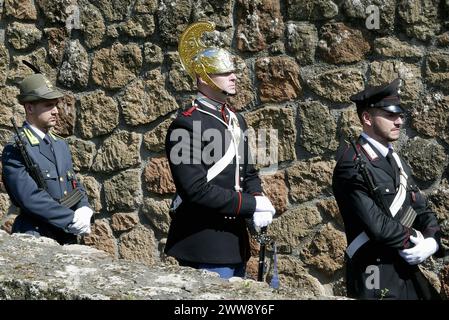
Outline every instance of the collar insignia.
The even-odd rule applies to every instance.
[[[361,145],[364,150],[370,161],[376,160],[378,159],[378,155],[376,153],[369,144],[370,143],[366,143],[362,145]]]

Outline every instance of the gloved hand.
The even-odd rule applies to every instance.
[[[276,211],[275,210],[275,209],[268,198],[265,196],[255,196],[256,202],[256,208],[255,212],[271,212],[272,216],[274,216]]]
[[[86,234],[90,232],[90,226],[86,225],[82,219],[78,216],[76,216],[70,224],[66,227],[65,231],[72,234],[79,235]]]
[[[91,230],[91,224],[90,222],[93,212],[89,207],[85,206],[84,206],[74,211],[74,217],[72,223],[67,227],[67,231],[76,235],[90,234]]]
[[[419,230],[413,229],[416,233],[417,234],[416,238],[418,238],[418,242],[420,242],[420,241],[425,239],[421,232]]]
[[[437,251],[439,247],[435,239],[431,237],[427,238],[422,238],[418,237],[410,236],[410,240],[416,245],[414,247],[409,249],[399,250],[399,254],[405,261],[411,265],[415,265],[421,263]]]
[[[257,232],[260,232],[260,228],[268,226],[272,222],[273,218],[273,214],[269,211],[258,211],[260,212],[255,212],[253,215],[253,221],[255,228]]]
[[[83,206],[75,211],[76,214],[78,212],[81,217],[81,218],[88,227],[88,232],[86,233],[90,233],[91,231],[91,218],[93,214],[93,210],[90,208],[86,206]]]

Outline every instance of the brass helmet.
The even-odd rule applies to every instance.
[[[216,30],[213,22],[196,22],[187,27],[180,37],[178,48],[180,59],[183,66],[190,76],[195,81],[198,75],[211,87],[218,91],[224,91],[217,86],[209,76],[209,74],[218,74],[231,72],[235,71],[232,55],[225,49],[213,47],[208,47],[201,42],[201,37],[204,32]]]

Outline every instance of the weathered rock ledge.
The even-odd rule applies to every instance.
[[[252,280],[222,280],[215,274],[182,267],[166,265],[150,267],[129,261],[114,259],[105,252],[84,245],[74,245],[60,246],[50,238],[37,238],[25,235],[10,235],[0,229],[0,299],[98,299],[107,300],[116,299],[120,300],[139,299],[171,299],[182,300],[193,299],[204,300],[227,299],[258,299],[262,300],[297,299],[346,299],[341,297],[309,296],[297,289],[283,288],[276,291],[264,283],[259,283]]]

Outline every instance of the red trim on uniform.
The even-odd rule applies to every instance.
[[[360,154],[360,150],[362,150],[365,155],[371,163],[372,162],[379,161],[380,159],[377,155],[376,153],[376,158],[372,158],[369,154],[368,151],[366,151],[364,147],[359,144],[357,144],[358,150]]]
[[[187,110],[181,113],[185,116],[191,116],[193,111],[197,108],[195,104],[194,106],[193,106]]]
[[[221,114],[224,121],[224,122],[228,124],[228,121],[227,116],[225,111],[226,107],[224,105],[221,110]]]
[[[414,191],[412,191],[411,194],[412,202],[415,203],[416,201],[416,195]]]
[[[361,148],[361,145],[357,143],[356,146],[356,148],[359,154],[360,154],[360,150],[364,148]],[[352,160],[354,161],[356,159],[357,155],[358,154],[354,154],[353,158]],[[346,153],[350,148],[349,145],[345,152]]]
[[[368,153],[361,145],[362,144],[357,143],[356,147],[359,153],[361,153],[360,151],[362,150],[366,157],[371,161],[373,160]]]
[[[262,196],[263,194],[259,192],[255,192],[251,194],[254,196]]]
[[[241,209],[242,201],[242,196],[241,192],[238,192],[238,205],[236,213],[236,215],[239,215]]]
[[[236,112],[235,108],[230,105],[226,102],[225,102],[224,106],[228,108],[230,110],[235,113]]]

